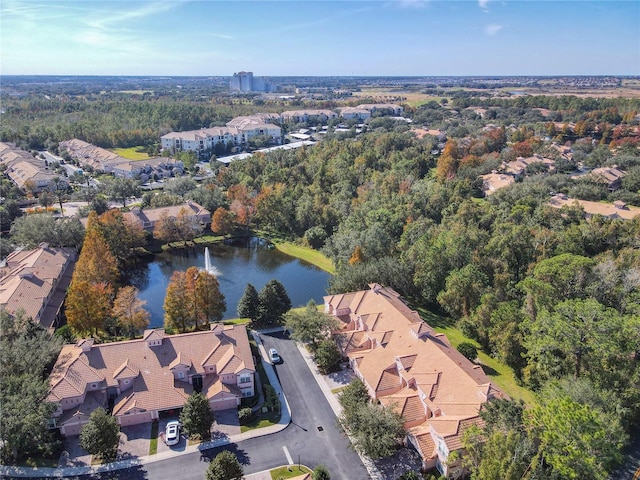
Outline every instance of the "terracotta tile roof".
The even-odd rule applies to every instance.
[[[51,248],[44,244],[35,249],[16,251],[10,254],[6,260],[6,267],[0,269],[0,305],[4,306],[7,312],[14,313],[19,309],[23,309],[27,315],[47,328],[52,326],[61,303],[57,305],[53,315],[43,316],[46,306],[53,301],[53,296],[60,281],[64,275],[70,272],[75,264],[75,250],[68,248]]]
[[[62,399],[83,394],[90,383],[103,382],[100,386],[119,386],[118,380],[134,377],[132,386],[123,388],[114,405],[114,415],[124,414],[132,409],[159,410],[181,407],[192,390],[192,386],[188,382],[175,379],[171,369],[181,364],[190,367],[189,374],[203,374],[203,382],[208,384],[211,389],[239,393],[235,386],[224,386],[218,374],[225,373],[239,374],[245,371],[254,372],[255,368],[245,328],[241,326],[225,326],[217,325],[212,330],[178,335],[165,335],[161,332],[146,331],[142,339],[121,342],[93,345],[91,341],[81,341],[74,345],[64,345],[50,376],[50,389],[49,400],[58,402]],[[217,366],[217,374],[205,372],[204,365],[208,364]],[[153,346],[147,344],[161,338],[161,344]]]
[[[601,215],[608,218],[615,219],[629,220],[634,218],[640,214],[640,208],[614,202],[614,204],[580,200],[567,197],[563,195],[556,195],[549,200],[549,205],[555,208],[561,208],[565,206],[577,206],[582,207],[588,216],[595,215]]]
[[[422,426],[430,427],[443,437],[454,436],[448,440],[452,445],[457,441],[460,421],[477,418],[482,404],[494,397],[503,397],[502,392],[493,385],[480,366],[474,364],[452,347],[445,335],[437,333],[406,305],[397,293],[391,289],[372,283],[369,290],[325,297],[326,311],[348,310],[350,320],[356,324],[361,320],[365,331],[341,332],[349,340],[342,344],[356,371],[383,405],[396,405],[407,424],[416,421],[421,410],[429,413]],[[362,342],[352,341],[360,336],[378,339],[378,343],[370,348],[361,348]],[[425,439],[421,448],[432,451],[433,443]]]
[[[432,437],[429,426],[420,425],[422,426],[415,427],[409,430],[410,434],[416,439],[421,456],[426,460],[433,458],[437,455],[435,443]]]

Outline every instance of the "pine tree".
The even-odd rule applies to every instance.
[[[214,415],[210,407],[206,396],[201,393],[194,392],[189,397],[180,414],[180,421],[187,435],[198,437],[201,439],[207,439],[210,435],[210,429],[214,419]]]
[[[237,313],[240,318],[248,318],[252,320],[256,320],[258,316],[260,302],[258,292],[252,284],[248,283],[242,296],[239,301],[237,308]]]

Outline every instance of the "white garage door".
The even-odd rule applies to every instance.
[[[119,422],[121,426],[126,426],[133,425],[150,422],[152,421],[152,417],[151,412],[144,412],[142,413],[124,415],[119,417]]]
[[[210,406],[213,411],[217,411],[235,408],[237,407],[237,400],[234,396],[232,398],[215,401],[210,401]]]

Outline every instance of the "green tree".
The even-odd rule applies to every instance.
[[[133,179],[129,179],[121,177],[116,177],[106,182],[106,194],[113,200],[122,202],[123,207],[126,207],[126,203],[129,198],[139,196],[140,192],[138,182]]]
[[[447,277],[445,289],[438,294],[437,299],[441,306],[449,313],[453,315],[468,317],[471,312],[479,303],[483,292],[486,288],[488,281],[487,277],[473,264],[469,264],[461,269],[452,271]]]
[[[214,420],[214,415],[210,407],[207,399],[205,395],[201,393],[194,392],[188,398],[180,414],[180,421],[187,435],[205,440],[209,438],[211,426]]]
[[[312,480],[330,480],[330,476],[329,472],[325,466],[321,464],[316,466],[312,473]]]
[[[47,243],[52,247],[70,247],[79,248],[82,246],[85,233],[84,229],[78,217],[71,217],[57,218],[49,214],[34,214],[16,218],[11,228],[11,238],[14,244],[30,248],[34,248],[43,243]]]
[[[224,450],[215,457],[210,463],[207,469],[206,476],[206,480],[242,480],[244,473],[242,466],[235,455],[231,452],[227,450]]]
[[[537,311],[543,308],[552,309],[555,304],[564,300],[586,297],[587,293],[586,287],[593,279],[591,271],[595,263],[591,258],[566,253],[539,262],[533,270],[533,275],[528,277],[520,283],[521,288],[526,292],[528,301],[527,309],[529,314],[534,317]]]
[[[260,301],[258,293],[254,286],[252,284],[248,283],[241,298],[240,298],[237,309],[238,316],[242,318],[248,318],[255,321],[258,318]]]
[[[102,407],[99,407],[90,414],[89,422],[82,427],[80,434],[79,442],[80,446],[90,454],[98,456],[105,462],[109,462],[116,459],[119,440],[119,428],[116,418],[108,414]]]
[[[400,446],[405,434],[402,417],[391,409],[368,403],[358,407],[352,414],[354,421],[349,423],[343,413],[337,420],[350,437],[354,448],[357,452],[373,459],[377,459],[389,456],[396,452]]]
[[[19,310],[10,315],[0,306],[0,385],[0,403],[2,410],[0,417],[0,457],[4,463],[12,463],[32,455],[49,456],[55,451],[59,444],[48,429],[48,421],[55,410],[55,405],[47,401],[49,386],[45,373],[59,352],[62,343],[60,338],[52,335],[25,315],[23,310]]]
[[[456,348],[464,357],[473,362],[477,359],[477,349],[473,343],[467,342],[461,342]]]
[[[611,360],[621,355],[620,347],[625,345],[620,335],[624,325],[623,317],[615,310],[604,306],[592,299],[584,300],[567,300],[558,304],[553,312],[542,310],[535,320],[524,322],[527,333],[525,341],[529,357],[540,375],[558,378],[571,373],[577,378],[581,376],[584,368],[595,371],[605,369]]]
[[[314,353],[314,360],[318,366],[319,370],[324,374],[332,372],[337,370],[342,359],[342,355],[335,342],[331,339],[324,339],[319,342],[316,347]]]
[[[314,300],[310,300],[302,313],[291,311],[285,314],[285,328],[291,332],[291,338],[299,342],[310,343],[311,350],[315,351],[319,341],[323,340],[329,336],[330,332],[338,328],[338,321],[333,317],[326,314],[318,309]]]
[[[259,324],[266,325],[279,322],[282,317],[291,307],[291,301],[283,285],[277,279],[272,279],[267,283],[259,293],[259,303],[258,316],[257,320]]]
[[[543,402],[525,413],[525,425],[532,430],[539,440],[538,453],[560,478],[575,478],[606,479],[612,466],[620,461],[623,438],[619,432],[611,432],[605,418],[597,410],[573,401],[568,396],[560,396]]]

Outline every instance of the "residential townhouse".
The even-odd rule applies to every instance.
[[[351,368],[364,383],[372,399],[379,401],[384,408],[392,408],[400,414],[408,431],[406,442],[414,447],[421,455],[424,469],[437,468],[442,475],[455,477],[463,471],[459,463],[448,464],[450,452],[461,451],[464,431],[472,425],[482,425],[480,414],[483,404],[495,398],[506,397],[487,377],[480,366],[471,362],[452,347],[445,335],[437,333],[403,302],[399,294],[390,288],[371,283],[367,290],[324,297],[325,312],[339,320],[341,327],[334,335],[342,352],[349,360]]]
[[[615,166],[612,167],[602,167],[593,169],[590,173],[589,176],[596,181],[606,184],[608,189],[611,191],[615,191],[621,187],[622,178],[628,173],[619,169]]]
[[[162,329],[146,330],[142,338],[123,342],[95,344],[93,339],[85,339],[62,348],[49,379],[50,389],[47,400],[56,404],[57,408],[52,419],[52,427],[58,427],[63,436],[78,435],[83,425],[87,423],[91,412],[97,408],[113,405],[112,414],[121,426],[140,424],[157,420],[164,413],[178,413],[192,392],[201,392],[206,396],[213,411],[235,408],[240,405],[241,399],[255,395],[255,366],[245,326],[226,326],[212,323],[210,330],[169,336]]]
[[[543,164],[547,169],[551,171],[555,169],[555,161],[538,155],[534,155],[530,157],[518,157],[515,161],[507,162],[503,162],[500,168],[501,168],[502,173],[510,175],[517,179],[525,175],[528,167],[535,163]]]
[[[0,268],[0,305],[10,314],[15,314],[19,309],[23,310],[28,317],[41,324],[45,328],[51,330],[58,326],[60,310],[64,300],[67,288],[70,283],[76,259],[76,250],[69,248],[52,248],[47,244],[41,244],[38,248],[29,250],[17,250],[7,256],[4,267]]]
[[[5,172],[14,184],[19,188],[23,190],[29,190],[33,193],[38,193],[46,190],[51,192],[57,188],[56,181],[60,188],[65,188],[69,185],[67,179],[63,176],[50,169],[45,161],[39,157],[35,157],[30,153],[19,149],[12,144],[4,143],[0,143],[0,162],[5,168]]]
[[[78,161],[81,166],[88,166],[95,170],[99,170],[109,173],[113,173],[115,169],[124,164],[128,164],[132,161],[127,159],[105,149],[91,144],[82,140],[74,139],[59,142],[59,147],[61,151],[66,150],[73,159]]]
[[[192,200],[179,205],[165,207],[140,209],[140,207],[134,207],[128,212],[123,213],[124,217],[130,221],[141,225],[146,231],[153,231],[158,222],[165,217],[170,217],[177,218],[184,211],[191,220],[195,223],[206,225],[211,223],[211,212]]]

